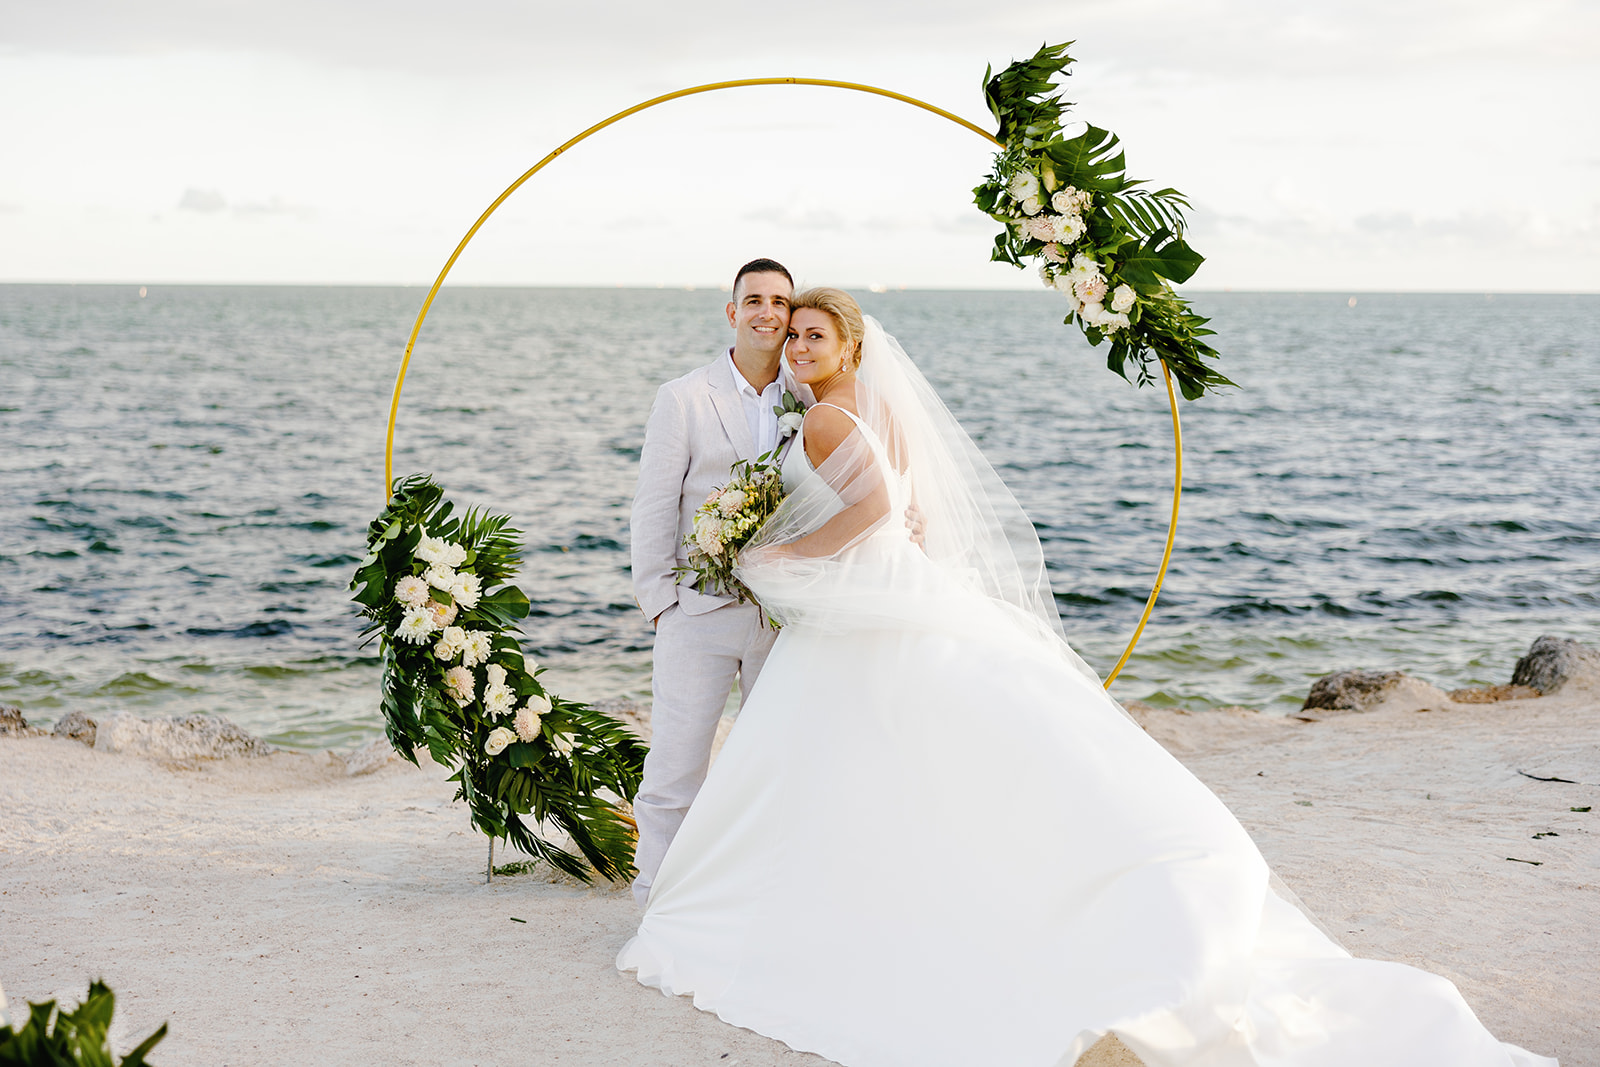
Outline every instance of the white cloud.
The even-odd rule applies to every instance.
[[[1031,52],[1040,40],[1076,38],[1080,63],[1067,91],[1085,116],[1122,134],[1133,173],[1181,188],[1211,214],[1195,218],[1194,241],[1210,259],[1196,285],[1350,287],[1380,273],[1400,288],[1454,287],[1473,260],[1511,255],[1533,287],[1600,288],[1600,264],[1571,252],[1600,209],[1593,178],[1600,131],[1567,120],[1559,102],[1600,98],[1600,12],[1579,1],[1327,0],[1288,7],[1273,0],[994,1],[820,0],[801,9],[763,11],[732,3],[565,5],[506,0],[455,5],[287,0],[270,7],[164,0],[133,6],[105,1],[25,5],[9,13],[0,58],[0,97],[31,101],[8,118],[9,162],[0,176],[0,202],[29,206],[0,216],[0,278],[427,281],[487,202],[551,147],[610,112],[683,85],[735,77],[799,74],[884,84],[988,124],[977,88],[984,66]],[[1029,285],[1024,275],[988,263],[989,224],[965,204],[988,159],[980,139],[902,105],[833,90],[785,87],[696,96],[645,112],[576,147],[509,200],[460,261],[455,280],[508,283],[713,283],[751,246],[788,249],[814,279],[942,285]],[[165,228],[151,232],[151,214],[171,210],[173,189],[188,189]]]

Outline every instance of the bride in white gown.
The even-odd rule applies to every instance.
[[[1123,713],[1063,639],[1032,524],[905,354],[844,292],[819,289],[795,295],[787,359],[818,399],[782,466],[789,498],[741,556],[738,574],[785,627],[655,880],[638,933],[622,950],[617,966],[730,1022],[853,1067],[1068,1067],[1104,1033],[1113,1032],[1150,1067],[1528,1067],[1555,1063],[1493,1039],[1448,980],[1396,963],[1353,959],[1270,887],[1268,866],[1226,806]],[[897,517],[911,504],[925,517],[925,546],[917,547]]]

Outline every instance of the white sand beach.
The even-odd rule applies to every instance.
[[[115,1038],[123,1049],[166,1020],[171,1033],[152,1057],[164,1067],[277,1063],[714,1065],[821,1064],[825,1061],[723,1023],[614,971],[613,959],[637,918],[630,894],[618,887],[591,888],[546,871],[483,882],[485,839],[473,832],[440,767],[391,761],[370,773],[352,776],[339,756],[282,752],[259,758],[160,760],[94,750],[62,737],[0,738],[0,980],[15,1012],[31,999],[77,1000],[99,975],[119,994]],[[1418,711],[1402,703],[1310,723],[1241,712],[1136,711],[1146,728],[1231,805],[1281,876],[1325,927],[1356,954],[1410,962],[1451,978],[1495,1034],[1574,1067],[1600,1067],[1600,809],[1600,780],[1600,689],[1567,686],[1555,696]],[[1102,1067],[1138,1062],[1105,1043],[1080,1062]]]

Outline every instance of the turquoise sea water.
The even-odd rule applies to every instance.
[[[0,698],[45,723],[67,710],[220,713],[282,745],[345,746],[377,732],[376,672],[345,591],[366,523],[381,505],[384,428],[393,373],[424,290],[236,287],[16,286],[0,289]],[[1197,294],[1240,391],[1184,405],[1186,486],[1177,551],[1156,615],[1115,691],[1128,699],[1281,709],[1297,706],[1312,679],[1338,667],[1403,668],[1448,687],[1507,680],[1515,658],[1540,632],[1600,640],[1600,296],[1409,295]],[[708,360],[728,339],[717,291],[463,289],[442,293],[412,361],[397,432],[396,471],[432,470],[459,502],[510,511],[530,544],[521,584],[535,603],[527,638],[561,692],[587,699],[648,696],[650,628],[633,607],[627,567],[628,513],[644,419],[656,384]],[[1060,299],[1047,293],[865,293],[863,303],[907,346],[1014,490],[1039,527],[1068,635],[1102,672],[1114,662],[1142,610],[1164,539],[1173,459],[1164,394],[1124,384],[1060,321]]]

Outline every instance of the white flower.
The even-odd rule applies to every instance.
[[[428,584],[420,578],[412,575],[407,575],[400,578],[395,585],[394,596],[397,602],[419,608],[428,598]]]
[[[455,626],[447,626],[440,632],[440,637],[434,648],[436,658],[448,661],[453,659],[462,652],[465,646],[466,632],[463,628]]]
[[[734,516],[745,504],[748,496],[744,490],[736,488],[730,488],[723,492],[717,504],[718,511],[724,516]]]
[[[1081,191],[1071,186],[1067,186],[1056,192],[1051,199],[1051,205],[1055,210],[1064,214],[1071,213],[1076,214],[1088,209],[1092,201],[1092,194],[1087,191]]]
[[[542,713],[535,701],[544,698],[531,698],[526,704],[517,710],[514,721],[515,732],[520,740],[528,743],[538,737],[541,731]],[[544,709],[548,711],[548,701],[544,701]]]
[[[490,686],[501,686],[505,685],[507,675],[504,667],[500,664],[492,663],[486,667],[486,680]]]
[[[1019,202],[1019,206],[1024,215],[1029,216],[1036,216],[1043,210],[1044,204],[1039,198],[1031,196],[1025,198]]]
[[[482,590],[481,581],[475,573],[468,571],[457,572],[449,590],[454,600],[461,608],[470,610],[478,604]]]
[[[1085,233],[1085,225],[1079,215],[1074,213],[1050,216],[1055,241],[1066,244],[1070,244],[1078,240]]]
[[[503,684],[492,684],[486,688],[483,698],[485,710],[490,716],[497,718],[503,717],[514,709],[516,697],[512,690]]]
[[[441,563],[436,562],[429,567],[423,577],[426,582],[435,589],[448,592],[456,582],[456,573],[449,567]]]
[[[462,661],[464,666],[473,667],[486,661],[492,651],[492,647],[489,633],[481,631],[467,631],[463,642]]]
[[[1129,318],[1126,314],[1117,312],[1107,312],[1102,315],[1102,329],[1109,333],[1130,326]]]
[[[460,706],[465,706],[474,700],[475,681],[471,671],[463,666],[456,666],[445,672],[445,684],[448,695]]]
[[[1112,294],[1111,307],[1116,312],[1125,313],[1133,307],[1136,297],[1134,290],[1126,284],[1119,284]]]
[[[425,606],[431,612],[434,623],[437,628],[442,629],[454,623],[458,613],[456,605],[434,601],[430,599]]]
[[[1040,214],[1028,219],[1026,223],[1026,232],[1031,239],[1048,242],[1055,240],[1055,227],[1053,221],[1054,216]]]
[[[551,740],[552,747],[559,753],[564,756],[570,756],[574,748],[574,744],[572,739],[568,734],[558,733]]]
[[[414,556],[430,564],[441,562],[447,550],[447,542],[424,534],[414,551]]]
[[[1100,273],[1100,264],[1084,254],[1080,253],[1073,257],[1071,272],[1075,280],[1092,276]]]
[[[723,547],[723,526],[721,522],[708,516],[701,516],[695,521],[694,536],[698,545],[707,555],[714,556],[718,555]]]
[[[467,551],[464,546],[453,542],[444,542],[444,549],[438,561],[448,567],[458,569],[466,560]]]
[[[403,619],[397,628],[395,636],[400,640],[419,645],[437,630],[432,613],[425,607],[408,607],[405,612]]]
[[[777,419],[781,438],[786,438],[798,432],[804,422],[804,414],[800,412],[786,412]]]
[[[1073,285],[1074,293],[1086,304],[1097,303],[1103,303],[1108,290],[1108,284],[1103,275],[1097,273],[1091,276],[1074,281]]]
[[[1078,314],[1090,325],[1102,325],[1105,313],[1103,306],[1097,302],[1084,302]]]
[[[1019,170],[1011,178],[1008,185],[1008,192],[1012,199],[1020,203],[1030,198],[1040,198],[1041,188],[1039,178],[1034,173],[1024,170]]]
[[[517,734],[511,729],[504,727],[496,727],[488,736],[485,743],[484,750],[487,755],[492,756],[498,755],[511,743],[517,740]]]

